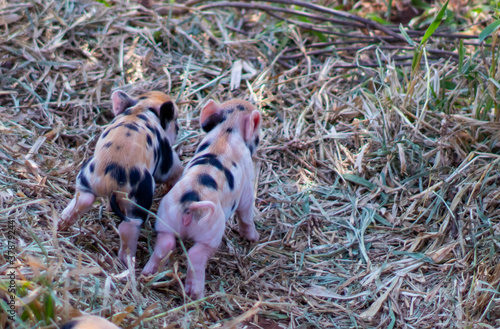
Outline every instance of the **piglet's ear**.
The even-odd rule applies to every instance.
[[[205,132],[209,132],[211,130],[220,123],[224,121],[224,117],[222,109],[219,104],[212,100],[210,100],[204,107],[201,111],[200,118],[200,123],[202,128]]]
[[[254,110],[250,115],[243,118],[243,126],[242,128],[244,141],[248,143],[258,131],[259,127],[260,127],[261,117],[260,113],[258,110]]]
[[[133,106],[137,104],[137,100],[136,100],[131,97],[126,93],[122,91],[115,91],[112,95],[112,108],[113,112],[116,116],[120,114],[128,108]]]
[[[169,122],[170,122],[174,119],[175,113],[175,109],[174,105],[172,101],[168,101],[168,102],[163,103],[160,108],[160,123],[164,130],[167,126]]]

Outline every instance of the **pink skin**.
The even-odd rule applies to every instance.
[[[147,275],[152,274],[158,272],[160,263],[164,260],[175,247],[176,243],[175,239],[175,235],[172,233],[158,233],[156,246],[153,254],[145,267],[142,272],[143,275]]]
[[[253,219],[253,206],[255,202],[255,196],[254,198],[253,188],[251,184],[247,184],[246,188],[243,189],[242,195],[236,212],[238,220],[239,230],[240,235],[252,242],[257,242],[259,239],[259,234],[256,229]]]
[[[120,248],[118,254],[119,258],[123,264],[128,265],[127,256],[129,254],[134,258],[136,254],[137,248],[138,239],[140,234],[140,230],[141,220],[132,220],[130,221],[122,221],[118,227],[119,231],[120,239]]]
[[[74,224],[80,217],[82,215],[89,210],[95,200],[95,196],[91,193],[79,191],[78,190],[75,196],[70,203],[64,210],[61,216],[61,220],[58,225],[58,230],[65,230]]]
[[[209,259],[215,252],[217,248],[212,247],[203,243],[197,242],[188,252],[189,261],[188,270],[185,283],[185,290],[187,295],[194,299],[199,299],[204,297],[205,271],[207,263]]]
[[[260,239],[253,220],[253,206],[255,202],[253,183],[254,178],[252,157],[247,145],[257,136],[261,118],[258,110],[253,110],[249,115],[241,114],[241,121],[224,122],[235,128],[233,133],[229,135],[225,132],[228,127],[221,125],[209,132],[201,144],[207,141],[211,141],[205,152],[213,151],[226,170],[230,170],[234,178],[234,187],[229,187],[227,178],[223,172],[212,165],[188,165],[179,181],[162,200],[158,209],[158,218],[156,222],[156,229],[158,236],[154,252],[141,274],[149,275],[157,272],[161,263],[175,247],[175,238],[194,240],[195,244],[188,252],[188,270],[185,283],[185,293],[195,300],[204,297],[205,273],[208,260],[213,256],[221,242],[224,233],[226,222],[235,210],[237,215],[240,234],[254,243]],[[219,106],[214,102],[209,102],[202,112],[200,122],[219,111]],[[210,188],[199,183],[199,177],[203,174],[208,175],[216,181],[216,189]],[[195,193],[200,201],[180,201],[186,193]],[[238,204],[237,209],[233,208],[234,204]]]

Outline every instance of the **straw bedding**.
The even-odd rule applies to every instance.
[[[21,2],[0,2],[0,207],[1,240],[8,241],[8,222],[14,225],[18,328],[53,328],[79,311],[103,316],[126,328],[363,328],[498,327],[500,323],[499,200],[498,95],[498,75],[490,47],[469,45],[463,64],[444,55],[423,55],[419,71],[399,64],[396,58],[413,52],[375,44],[367,51],[349,50],[308,55],[306,45],[317,41],[318,35],[260,11],[225,7],[159,15],[155,8],[127,2],[55,1],[36,0]],[[83,161],[90,156],[103,127],[112,120],[109,95],[116,88],[135,95],[150,89],[169,92],[180,107],[180,136],[176,149],[185,163],[191,158],[202,136],[198,118],[201,107],[209,98],[221,101],[236,97],[253,101],[263,113],[262,144],[254,158],[256,177],[255,221],[262,240],[253,245],[239,236],[234,220],[229,221],[221,247],[207,267],[206,299],[191,301],[181,293],[186,264],[182,249],[177,248],[164,272],[150,281],[139,278],[140,271],[147,261],[155,242],[153,218],[145,225],[141,235],[135,274],[128,271],[116,257],[119,245],[116,216],[107,211],[105,199],[100,201],[68,232],[56,232],[54,224],[73,195],[75,178]],[[1,275],[8,273],[7,243],[2,243]],[[429,49],[457,50],[437,39]],[[167,189],[162,186],[156,190],[153,213]],[[361,62],[377,64],[353,68],[341,67]],[[8,280],[1,284],[0,291],[7,297]],[[302,56],[279,58],[292,53]],[[6,324],[5,311],[0,322]]]

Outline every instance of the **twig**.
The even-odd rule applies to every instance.
[[[299,11],[291,9],[266,5],[250,4],[239,2],[217,2],[198,7],[199,11],[202,11],[213,8],[224,7],[231,7],[251,9],[255,10],[272,11],[277,11],[282,12],[293,15],[298,15],[322,21],[326,21],[342,25],[346,25],[346,21],[340,20],[338,19],[325,17],[302,11]],[[354,22],[348,24],[355,27],[361,28],[365,27],[364,25],[359,23]]]
[[[338,47],[340,48],[328,49],[324,49],[307,52],[305,54],[309,56],[312,55],[330,54],[334,52],[349,51],[356,51],[360,50],[360,47]],[[431,53],[442,55],[447,55],[453,57],[454,59],[458,59],[458,54],[449,51],[437,50],[429,50],[429,53],[433,54]],[[385,50],[413,50],[413,47],[393,46],[378,46],[377,48]],[[281,56],[280,59],[286,60],[299,58],[305,55],[301,53],[297,54],[285,56]],[[410,56],[404,59],[407,59],[414,57]],[[392,58],[395,59],[396,57]]]
[[[340,11],[322,6],[303,1],[293,0],[254,0],[256,1],[260,1],[293,5],[299,6],[310,9],[329,14],[349,20],[351,20],[362,23],[367,27],[371,27],[373,29],[378,30],[398,40],[406,42],[406,39],[401,35],[393,31],[374,21],[367,19],[345,12]]]

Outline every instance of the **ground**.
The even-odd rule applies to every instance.
[[[156,1],[29,1],[18,3],[0,2],[0,198],[1,249],[0,324],[8,323],[10,271],[15,271],[16,328],[55,328],[78,312],[100,315],[126,328],[467,328],[500,326],[499,197],[499,81],[497,36],[480,41],[477,35],[493,21],[497,2],[451,1],[440,27],[421,49],[408,43],[396,23],[404,22],[408,36],[418,44],[444,3],[393,1],[390,12],[385,1],[310,1],[353,16],[341,18],[317,8],[267,2],[228,3],[195,1],[162,5]],[[91,156],[100,133],[112,119],[110,96],[115,89],[135,95],[151,89],[168,92],[180,107],[180,137],[175,149],[186,164],[203,136],[198,120],[201,107],[211,98],[221,102],[235,97],[250,100],[263,112],[262,144],[254,157],[256,180],[255,220],[262,239],[254,245],[239,236],[234,220],[229,221],[222,245],[207,267],[206,298],[193,302],[181,294],[186,265],[182,248],[177,248],[164,272],[150,281],[139,277],[155,243],[153,218],[142,229],[135,273],[129,272],[117,258],[119,243],[116,215],[108,211],[105,199],[96,201],[91,211],[67,231],[57,232],[55,224],[73,195],[75,178],[84,160]],[[162,186],[156,189],[153,213],[168,187]],[[309,12],[320,17],[305,17],[275,8]],[[379,22],[369,25],[355,17]],[[324,19],[339,18],[340,23]]]

